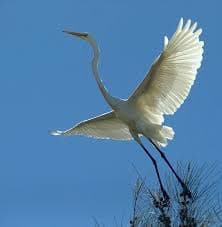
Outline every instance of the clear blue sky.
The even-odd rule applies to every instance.
[[[222,50],[221,1],[152,1],[142,0],[138,1],[66,0],[60,1],[0,0],[0,91],[1,115],[0,122],[0,227],[75,227],[93,226],[93,216],[109,226],[114,226],[114,216],[119,220],[128,218],[131,210],[131,195],[136,173],[132,167],[132,162],[143,176],[147,176],[151,186],[156,182],[151,164],[142,151],[134,142],[119,142],[88,139],[83,137],[73,137],[65,138],[48,136],[48,130],[68,128],[79,121],[107,111],[108,107],[97,88],[90,69],[91,52],[89,46],[80,40],[69,37],[60,31],[65,29],[91,32],[98,41],[102,50],[100,70],[104,82],[111,93],[125,99],[143,78],[150,65],[162,48],[164,35],[170,36],[175,29],[180,17],[197,21],[203,29],[202,38],[205,42],[205,52],[202,67],[188,99],[175,116],[166,118],[167,124],[173,127],[176,133],[175,139],[165,150],[173,164],[180,160],[187,161],[208,162],[222,161],[221,144],[222,89],[221,56]],[[161,172],[163,176],[169,171],[154,150],[152,151],[160,162]],[[146,143],[147,147],[151,149],[150,145]]]

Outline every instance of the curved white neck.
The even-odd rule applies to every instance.
[[[95,40],[90,36],[89,35],[88,41],[92,47],[93,49],[93,53],[94,55],[92,61],[92,66],[93,74],[97,83],[98,86],[103,96],[109,105],[114,109],[118,100],[118,99],[110,95],[102,82],[102,81],[99,76],[98,68],[99,56],[100,53],[99,48]]]

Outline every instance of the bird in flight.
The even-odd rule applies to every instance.
[[[142,143],[141,136],[145,137],[153,144],[172,171],[185,191],[190,193],[185,184],[177,174],[163,152],[159,148],[164,147],[168,144],[168,140],[172,140],[174,136],[174,131],[171,127],[164,125],[164,115],[173,115],[185,100],[188,95],[196,77],[197,71],[201,65],[204,42],[199,39],[202,30],[197,28],[197,23],[191,23],[190,19],[184,24],[181,17],[175,32],[169,40],[165,35],[164,40],[163,50],[155,60],[145,78],[137,87],[128,99],[122,99],[112,96],[105,87],[100,78],[98,69],[99,55],[99,48],[94,38],[88,33],[65,31],[63,32],[80,38],[90,44],[93,50],[92,69],[95,80],[106,102],[108,103],[112,110],[108,112],[87,120],[82,121],[71,128],[63,131],[59,130],[51,131],[51,134],[56,136],[61,135],[69,136],[70,135],[82,135],[102,139],[125,140],[130,140],[134,139],[143,149],[149,157],[154,165],[155,169],[160,185],[161,190],[166,197],[168,196],[161,181],[159,172],[156,161]]]

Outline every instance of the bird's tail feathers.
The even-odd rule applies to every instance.
[[[174,132],[173,128],[166,126],[162,126],[161,131],[160,129],[160,134],[167,139],[172,140],[174,136],[175,133]]]
[[[175,133],[174,132],[173,128],[166,126],[161,126],[161,128],[159,132],[160,139],[158,140],[153,140],[154,143],[160,147],[160,146],[162,147],[166,147],[168,143],[168,140],[172,140],[174,136]]]

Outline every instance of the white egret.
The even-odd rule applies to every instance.
[[[191,20],[188,20],[184,26],[182,17],[175,32],[171,38],[164,37],[164,45],[163,50],[154,62],[149,71],[143,80],[128,99],[124,100],[110,95],[100,79],[98,70],[99,50],[98,46],[95,40],[90,34],[86,33],[64,31],[67,33],[78,37],[88,42],[92,47],[94,55],[92,61],[92,70],[97,84],[104,98],[112,109],[112,111],[103,114],[87,120],[80,122],[70,129],[62,131],[58,130],[50,132],[53,135],[82,135],[101,139],[128,140],[134,139],[143,149],[152,161],[155,167],[162,192],[167,195],[163,187],[155,159],[150,154],[141,141],[140,136],[146,137],[157,149],[177,178],[184,190],[188,190],[186,186],[177,174],[159,147],[167,146],[168,140],[172,140],[174,136],[173,128],[163,125],[164,119],[163,114],[170,115],[174,114],[184,101],[188,95],[196,77],[197,70],[201,65],[204,43],[198,39],[203,30],[197,28],[197,23],[191,24]]]

